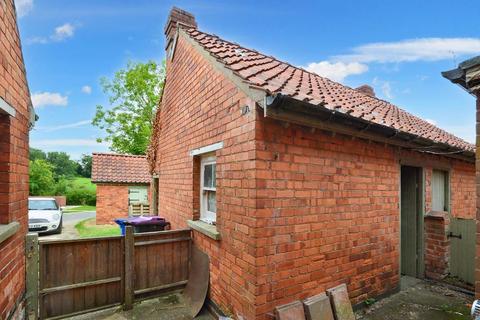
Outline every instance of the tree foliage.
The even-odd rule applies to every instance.
[[[47,156],[45,152],[39,149],[31,148],[30,147],[29,154],[29,159],[32,161],[39,159],[46,160]]]
[[[62,178],[75,176],[77,171],[78,163],[70,159],[70,156],[65,152],[47,152],[47,161],[52,165],[55,180],[57,181]]]
[[[37,159],[30,162],[29,168],[30,182],[30,195],[36,196],[37,195],[52,195],[55,191],[55,182],[53,174],[53,169],[51,165],[45,160],[41,159]]]
[[[77,171],[78,174],[84,177],[90,178],[91,177],[92,163],[92,157],[91,155],[83,154],[78,164],[79,164]]]
[[[156,62],[150,61],[146,63],[128,63],[127,67],[116,72],[113,79],[102,78],[101,83],[103,90],[109,97],[110,107],[106,107],[98,105],[92,124],[105,131],[105,137],[97,139],[100,142],[105,141],[110,142],[110,149],[116,152],[134,154],[145,154],[148,146],[151,133],[153,120],[163,87],[165,74],[164,64],[158,65]]]

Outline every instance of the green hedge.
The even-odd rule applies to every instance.
[[[77,188],[73,188],[75,189],[68,189],[67,193],[66,194],[67,200],[67,204],[70,205],[86,205],[95,206],[96,204],[96,192],[92,190]]]

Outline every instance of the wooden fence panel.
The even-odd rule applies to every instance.
[[[149,293],[185,284],[188,278],[188,274],[190,250],[190,230],[177,230],[147,233],[139,234],[135,234],[134,265],[134,293],[138,295]]]
[[[123,257],[123,239],[119,237],[101,238],[61,241],[40,241],[40,318],[47,318],[76,313],[104,306],[117,304],[121,303],[123,298],[122,289]]]
[[[39,258],[39,313],[41,319],[71,316],[123,303],[132,302],[134,298],[140,298],[170,288],[177,287],[187,284],[191,241],[191,231],[187,229],[146,233],[132,235],[132,227],[128,227],[129,237],[108,237],[68,240],[42,240],[38,242]],[[133,290],[127,290],[127,284],[132,284]]]

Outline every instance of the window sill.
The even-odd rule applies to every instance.
[[[0,243],[1,243],[6,240],[12,236],[19,230],[20,226],[18,222],[11,222],[13,223],[5,224],[0,224]]]
[[[198,220],[187,220],[187,223],[189,227],[211,238],[215,240],[220,240],[220,234],[217,230],[216,226],[215,225],[211,225],[202,221]]]
[[[444,211],[432,211],[434,210],[430,211],[425,215],[425,218],[432,219],[443,220],[447,218],[448,216],[448,212]]]

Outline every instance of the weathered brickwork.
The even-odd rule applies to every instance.
[[[25,272],[24,239],[27,227],[28,171],[28,132],[30,96],[26,80],[13,0],[8,0],[0,2],[0,97],[15,109],[16,113],[14,117],[6,115],[0,115],[0,224],[6,224],[19,221],[20,229],[16,234],[0,244],[0,319],[22,318],[24,310]]]
[[[433,279],[440,280],[448,275],[448,265],[450,253],[449,252],[449,240],[447,236],[449,221],[448,213],[444,215],[434,216],[427,216],[424,221],[425,221],[424,230],[425,228],[425,277]]]
[[[254,316],[255,276],[255,238],[254,227],[255,197],[254,126],[256,115],[253,111],[242,116],[241,107],[248,104],[246,98],[234,85],[211,66],[184,38],[180,37],[177,43],[174,61],[167,61],[167,77],[160,116],[156,170],[159,174],[159,216],[165,216],[172,224],[172,228],[186,227],[186,220],[199,217],[198,205],[199,191],[195,184],[199,181],[199,160],[189,155],[191,150],[218,142],[223,140],[224,148],[216,152],[217,162],[217,228],[223,236],[222,241],[215,241],[196,232],[194,238],[197,245],[210,255],[211,279],[210,297],[225,310],[231,310],[251,320]]]
[[[225,147],[217,151],[217,229],[223,238],[217,242],[197,231],[193,231],[195,244],[209,255],[211,261],[210,298],[223,309],[245,319],[268,319],[275,306],[310,296],[342,283],[346,283],[353,303],[397,289],[399,282],[400,226],[399,194],[401,164],[407,160],[425,168],[425,213],[431,209],[431,169],[449,169],[451,185],[451,215],[471,218],[473,210],[473,164],[440,156],[429,155],[314,129],[288,124],[267,118],[256,107],[242,115],[242,107],[253,104],[204,54],[181,35],[177,40],[174,60],[167,60],[167,77],[161,111],[157,116],[153,143],[155,150],[153,169],[159,176],[159,214],[172,222],[172,228],[187,227],[186,220],[199,218],[199,159],[188,154],[191,150],[222,141]]]
[[[128,217],[129,207],[128,193],[130,185],[120,184],[105,184],[99,183],[97,186],[96,217],[96,224],[115,224],[114,219],[119,218],[124,218]]]
[[[354,303],[396,288],[399,280],[399,166],[392,148],[297,126],[283,126],[277,121],[266,119],[257,128],[258,135],[257,166],[257,226],[263,226],[257,230],[258,255],[263,257],[264,264],[257,266],[259,277],[258,315],[269,312],[277,305],[310,296],[342,283],[346,283]]]

